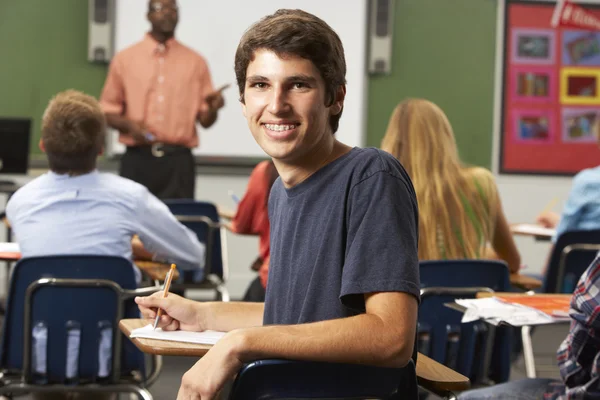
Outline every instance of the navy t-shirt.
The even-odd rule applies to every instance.
[[[393,156],[378,149],[354,149],[319,170],[303,182],[289,189],[285,188],[280,178],[274,183],[269,200],[269,215],[271,227],[271,251],[269,273],[265,305],[264,324],[297,324],[353,316],[365,311],[364,294],[375,292],[407,292],[419,300],[418,244],[418,209],[414,188],[405,170]]]

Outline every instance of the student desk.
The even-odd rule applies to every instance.
[[[136,260],[134,263],[137,267],[151,279],[155,281],[164,281],[167,275],[170,270],[170,264],[168,264],[151,261]],[[179,279],[179,271],[175,268],[173,279]]]
[[[525,290],[530,290],[539,288],[542,286],[543,282],[535,278],[528,276],[516,273],[514,274],[510,274],[510,281],[511,285],[512,285]]]
[[[539,225],[531,224],[516,223],[510,225],[510,229],[513,235],[531,236],[540,241],[549,241],[553,237],[555,233],[555,229],[545,228]]]
[[[136,319],[124,319],[119,322],[119,327],[124,334],[132,341],[138,349],[145,353],[160,355],[201,357],[207,353],[212,346],[206,345],[149,339],[139,338],[129,338],[130,333],[133,329],[140,328],[152,323],[152,320]],[[424,386],[441,392],[448,391],[462,391],[470,388],[470,382],[468,378],[441,364],[420,353],[419,352],[417,359],[416,371],[419,384]]]
[[[523,354],[525,362],[526,374],[528,378],[536,378],[535,363],[531,339],[531,325],[526,325],[521,327],[521,335],[523,343]],[[497,296],[509,297],[524,296],[524,293],[504,292],[480,292],[475,295],[478,298]],[[573,294],[552,294],[531,294],[530,297],[542,298],[546,297],[551,298],[570,299]],[[461,312],[464,312],[464,308],[456,303],[450,303],[446,306]],[[571,319],[566,319],[562,320],[557,320],[552,324],[559,324],[570,323]]]

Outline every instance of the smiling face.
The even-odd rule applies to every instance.
[[[332,105],[328,107],[325,104],[325,84],[319,72],[312,62],[306,59],[292,55],[281,57],[269,50],[259,49],[254,54],[254,58],[247,67],[244,95],[243,111],[253,136],[262,149],[275,160],[288,164],[294,164],[310,156],[310,153],[319,147],[335,141],[328,121],[330,116],[341,112],[343,104],[344,88],[340,88]]]

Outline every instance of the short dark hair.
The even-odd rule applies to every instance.
[[[42,120],[42,139],[51,170],[60,174],[78,175],[90,172],[96,168],[96,160],[103,147],[106,133],[106,119],[99,104],[95,98],[75,90],[68,90],[59,93],[51,99],[44,113]]]
[[[257,50],[264,49],[274,52],[279,56],[290,55],[298,56],[311,61],[319,71],[325,83],[326,95],[326,105],[330,106],[334,103],[336,94],[339,87],[345,85],[346,66],[343,46],[338,35],[329,25],[319,18],[311,14],[301,10],[280,9],[273,14],[265,17],[250,27],[243,35],[238,46],[235,57],[235,72],[240,95],[240,101],[244,102],[244,93],[247,69]],[[329,122],[333,132],[337,131],[342,112],[331,116]]]

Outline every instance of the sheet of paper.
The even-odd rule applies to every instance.
[[[20,247],[18,243],[14,242],[0,242],[0,252],[20,253]]]
[[[532,224],[518,224],[511,226],[511,230],[516,233],[527,234],[538,236],[552,237],[556,233],[555,229],[547,228],[538,225]]]
[[[195,332],[183,331],[164,331],[158,327],[155,331],[150,323],[149,325],[133,330],[130,335],[131,338],[142,338],[190,343],[213,345],[226,334],[226,332],[212,331]]]
[[[488,298],[476,299],[457,299],[456,303],[466,308],[462,321],[463,323],[470,322],[480,319],[483,319],[495,325],[501,322],[507,323],[513,326],[536,325],[554,323],[555,319],[548,315],[542,312],[529,307],[505,303],[493,297]]]

